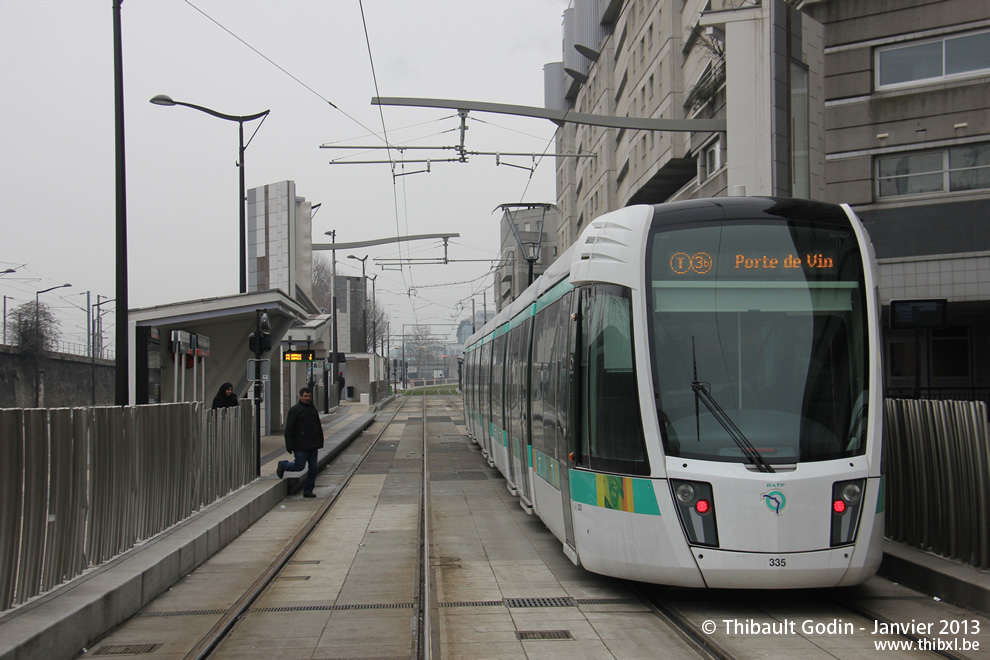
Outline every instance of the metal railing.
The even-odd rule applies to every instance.
[[[990,407],[990,387],[922,387],[919,391],[919,396],[915,396],[914,388],[907,387],[897,388],[885,387],[885,395],[892,399],[911,399],[965,401],[983,402]]]
[[[990,446],[988,442],[987,405],[979,402],[886,399],[885,416],[886,534],[889,538],[984,568],[990,566]]]
[[[208,411],[196,402],[145,406],[60,409],[0,409],[0,611],[22,603],[110,559],[190,516],[193,512],[254,479],[253,413],[248,401],[238,407]]]

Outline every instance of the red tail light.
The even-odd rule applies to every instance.
[[[833,512],[840,515],[845,513],[847,509],[847,506],[845,501],[841,499],[837,499],[833,501]]]
[[[710,510],[710,504],[707,500],[703,499],[699,499],[695,504],[696,511],[700,514],[707,514]]]

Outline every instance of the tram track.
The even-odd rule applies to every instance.
[[[252,584],[224,613],[216,624],[196,644],[184,657],[188,660],[207,658],[225,639],[232,634],[241,619],[279,576],[317,528],[344,492],[351,480],[375,448],[407,401],[403,398],[378,434],[344,475],[336,489],[298,531],[265,571]]]

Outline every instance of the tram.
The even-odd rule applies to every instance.
[[[626,207],[593,220],[569,249],[517,299],[466,341],[463,401],[469,432],[526,510],[540,517],[574,563],[599,574],[659,584],[716,588],[804,588],[854,585],[873,576],[881,560],[884,500],[881,466],[882,406],[878,282],[873,249],[863,225],[849,207],[794,199],[728,197]]]

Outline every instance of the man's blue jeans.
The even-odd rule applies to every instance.
[[[308,466],[308,470],[304,487],[304,492],[313,492],[315,486],[315,482],[317,471],[318,449],[313,449],[309,450],[294,450],[294,462],[290,462],[286,460],[278,461],[284,471],[300,471],[304,469]]]

